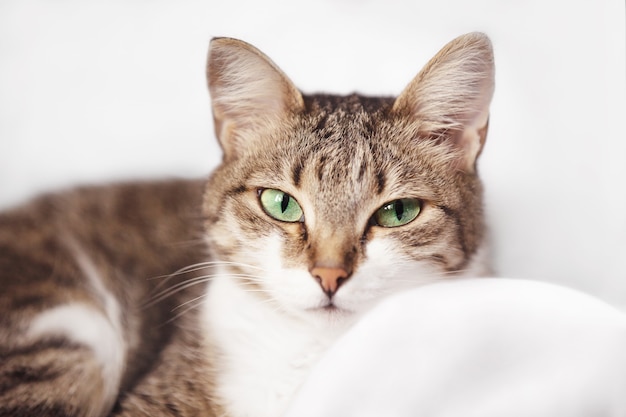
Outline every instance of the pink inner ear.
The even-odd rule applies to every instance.
[[[480,107],[482,109],[475,115],[473,119],[464,123],[464,127],[458,140],[461,142],[456,145],[460,146],[464,153],[465,168],[473,172],[475,166],[476,160],[480,154],[486,141],[489,118],[489,101],[491,97],[491,90],[487,93],[480,96],[483,102]],[[484,97],[488,98],[485,104]]]
[[[463,131],[459,132],[459,136],[457,138],[457,145],[462,149],[463,155],[460,168],[461,168],[469,172],[474,172],[476,161],[482,150],[485,142],[488,128],[488,119],[483,126],[479,128],[472,126],[466,127]]]

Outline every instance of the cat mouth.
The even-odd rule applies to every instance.
[[[308,309],[310,311],[317,313],[332,315],[348,315],[353,312],[337,305],[331,301],[326,304],[322,306]]]

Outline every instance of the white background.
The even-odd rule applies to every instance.
[[[211,36],[239,37],[267,52],[302,90],[346,93],[397,94],[440,47],[461,33],[478,30],[491,35],[496,55],[497,83],[486,150],[481,157],[480,170],[487,188],[487,206],[498,275],[548,280],[580,288],[616,303],[626,304],[626,99],[624,2],[619,0],[571,1],[479,1],[319,0],[314,2],[239,0],[205,1],[123,0],[1,0],[0,5],[0,207],[12,206],[39,192],[78,184],[133,178],[204,175],[219,162],[220,152],[214,140],[203,69]]]

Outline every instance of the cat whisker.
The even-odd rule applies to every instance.
[[[211,266],[238,266],[243,268],[247,268],[259,270],[265,272],[267,271],[263,268],[256,265],[249,264],[241,262],[229,261],[208,261],[210,262],[205,262],[205,264],[209,264]]]
[[[148,308],[157,304],[163,300],[179,292],[196,285],[210,281],[214,277],[211,275],[205,275],[203,276],[197,277],[178,283],[171,287],[161,291],[155,294],[146,302],[142,306],[143,309]]]
[[[189,304],[196,303],[201,300],[203,300],[208,296],[205,294],[203,294],[199,296],[186,301],[173,308],[171,311],[174,312],[181,309],[182,308],[189,305]]]
[[[150,280],[166,279],[187,273],[192,272],[208,267],[213,262],[202,262],[186,266],[170,274],[165,275],[161,275],[149,278],[147,279]]]
[[[151,280],[164,279],[162,284],[167,282],[170,278],[194,272],[211,267],[228,266],[238,266],[244,268],[256,269],[264,272],[264,269],[260,267],[253,265],[239,262],[225,261],[207,261],[186,266],[170,274],[153,277],[148,279]]]
[[[165,325],[175,321],[184,315],[193,310],[201,306],[204,302],[204,298],[206,298],[206,295],[202,295],[204,296],[198,297],[195,301],[194,299],[195,303],[190,303],[188,304],[192,304],[183,310],[179,312],[162,324]],[[175,312],[176,309],[171,310]]]
[[[261,278],[257,276],[249,274],[208,274],[191,278],[176,284],[152,295],[149,300],[141,307],[146,308],[150,307],[167,298],[179,292],[198,284],[202,284],[208,282],[218,276],[223,276],[235,278],[245,278],[253,282],[261,282]]]
[[[178,276],[199,271],[208,268],[214,262],[203,262],[190,265],[184,267],[168,275],[163,275],[155,277],[149,278],[149,280],[153,280],[162,279],[162,280],[152,291],[153,293],[164,287],[170,280]]]

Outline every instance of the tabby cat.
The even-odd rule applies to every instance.
[[[270,59],[249,44],[224,37],[211,41],[207,72],[216,134],[223,152],[223,161],[206,181],[176,180],[81,188],[40,198],[0,215],[0,416],[280,416],[320,355],[356,318],[386,295],[434,280],[485,275],[488,269],[481,186],[475,165],[485,141],[494,77],[492,48],[487,36],[474,32],[451,41],[425,67],[397,98],[302,94]]]

